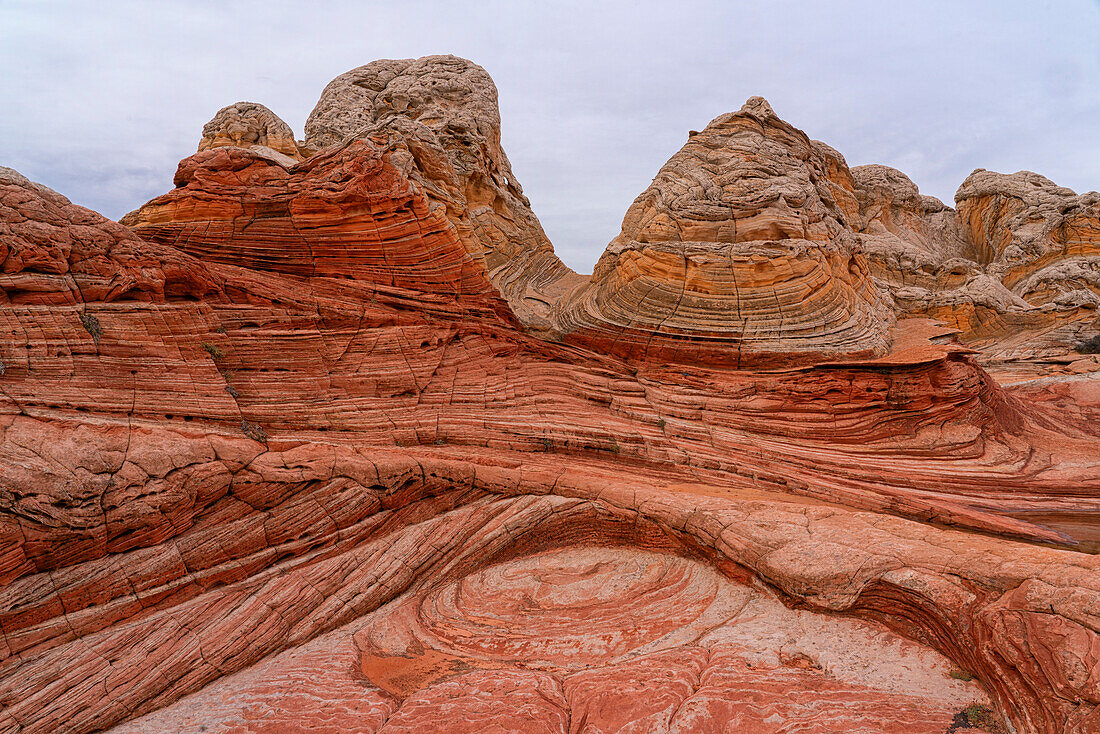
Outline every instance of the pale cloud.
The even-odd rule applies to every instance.
[[[692,130],[759,93],[787,120],[841,151],[852,165],[877,162],[901,168],[927,193],[949,202],[971,169],[1034,170],[1078,191],[1100,188],[1100,5],[1094,2],[666,2],[314,2],[0,2],[0,58],[5,74],[0,93],[0,161],[113,218],[168,189],[178,160],[194,151],[202,125],[218,108],[238,100],[262,101],[299,133],[326,82],[341,72],[372,60],[452,52],[483,64],[499,85],[504,142],[516,173],[563,260],[587,271],[617,231],[627,206]]]

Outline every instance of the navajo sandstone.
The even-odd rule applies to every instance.
[[[632,206],[590,277],[574,273],[557,258],[501,147],[496,89],[484,69],[458,57],[376,61],[335,78],[324,90],[301,139],[267,107],[244,101],[221,110],[203,129],[198,152],[180,162],[172,189],[114,223],[7,169],[0,169],[0,432],[0,732],[186,731],[475,732],[1100,732],[1100,364],[1095,356],[1100,298],[1100,194],[1078,195],[1035,174],[976,171],[959,187],[955,210],[921,193],[903,173],[882,165],[849,167],[841,154],[784,121],[758,96],[691,135]]]

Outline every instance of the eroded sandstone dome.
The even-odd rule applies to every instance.
[[[627,211],[622,230],[596,266],[591,282],[561,305],[560,326],[569,338],[591,345],[606,345],[613,353],[643,358],[692,354],[735,366],[848,356],[878,356],[890,345],[893,314],[877,289],[836,195],[843,192],[830,177],[830,161],[805,134],[779,119],[766,101],[754,96],[738,112],[720,116],[689,139]]]
[[[266,149],[296,160],[304,157],[289,126],[264,105],[252,102],[238,102],[221,109],[204,127],[198,148],[200,152],[211,148],[227,146]]]
[[[320,149],[353,138],[387,135],[401,140],[405,148],[404,166],[430,198],[443,204],[462,241],[474,256],[483,258],[491,279],[523,322],[545,327],[552,306],[579,278],[557,258],[501,146],[497,88],[483,68],[467,60],[452,56],[429,56],[418,59],[378,60],[340,75],[326,87],[305,125],[306,144]]]

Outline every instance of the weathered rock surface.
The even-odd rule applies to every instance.
[[[760,99],[695,135],[633,207],[591,283],[555,269],[553,256],[500,152],[494,90],[481,68],[447,56],[412,62],[377,62],[336,80],[311,118],[306,144],[320,149],[300,162],[259,148],[225,116],[223,141],[181,162],[175,187],[116,225],[7,170],[0,179],[4,298],[0,327],[0,732],[178,731],[564,731],[945,732],[1003,719],[1020,732],[1073,734],[1100,731],[1100,495],[1100,383],[1081,354],[1055,379],[995,379],[977,363],[995,354],[1033,360],[1036,331],[1080,327],[1082,310],[1017,306],[1030,323],[1004,310],[982,353],[950,341],[953,329],[890,312],[906,277],[933,294],[1001,278],[978,260],[958,274],[920,265],[977,253],[952,211],[920,197],[903,175],[884,167],[849,169],[840,154],[780,121]],[[473,223],[497,217],[513,232],[490,249]],[[505,204],[471,214],[486,189]],[[634,323],[614,326],[633,301]]]
[[[866,357],[884,354],[889,344],[892,315],[873,283],[865,259],[858,252],[828,172],[829,161],[805,134],[779,119],[765,100],[753,97],[739,112],[717,117],[666,164],[626,214],[621,235],[607,248],[589,283],[562,303],[559,326],[568,339],[620,356],[644,359],[700,359],[736,367],[788,363],[845,355]]]
[[[72,204],[66,198],[44,186],[32,182],[11,169],[0,167],[0,303],[25,306],[70,306],[92,302],[108,303],[126,300],[158,303],[172,297],[200,298],[220,291],[220,283],[200,262],[175,249],[144,242],[130,230],[87,209]]]
[[[958,213],[930,197],[921,196],[905,174],[881,165],[851,168],[860,215],[857,230],[876,279],[891,293],[898,315],[930,317],[957,327],[964,342],[981,350],[984,362],[1000,369],[1006,363],[1062,358],[1100,327],[1097,317],[1100,234],[1096,192],[1078,196],[1029,171],[1006,175],[978,170],[964,182],[956,196]]]
[[[1091,294],[1093,305],[1100,304],[1100,193],[1091,192],[1078,196],[1071,190],[1057,185],[1040,175],[1025,171],[1008,175],[978,169],[965,180],[956,194],[961,221],[977,250],[979,258],[1004,284],[1030,303],[1042,305],[1077,289]]]
[[[258,152],[232,147],[211,149],[181,161],[175,177],[176,188],[122,219],[136,234],[151,242],[170,244],[203,259],[307,277],[351,278],[378,285],[447,295],[477,295],[491,301],[496,295],[481,262],[466,251],[442,206],[436,206],[394,163],[394,141],[378,136],[374,140],[350,141],[288,168]]]
[[[954,211],[935,198],[920,195],[916,186],[904,173],[883,165],[864,165],[850,169],[855,197],[858,203],[858,216],[854,225],[875,274],[882,279],[908,285],[926,285],[934,288],[959,283],[940,279],[959,275],[959,262],[975,260],[971,248],[956,223]]]
[[[205,125],[198,148],[199,152],[212,148],[229,146],[255,149],[272,154],[276,158],[281,155],[293,160],[303,160],[308,149],[302,150],[296,142],[291,128],[268,108],[260,104],[251,102],[238,102],[219,111],[212,120]]]
[[[382,133],[403,140],[405,170],[433,201],[443,204],[467,250],[484,261],[492,281],[522,321],[535,326],[548,326],[547,315],[566,290],[583,280],[558,260],[513,171],[500,142],[500,121],[495,84],[482,67],[455,56],[430,56],[418,59],[379,60],[340,75],[326,87],[305,125],[306,143],[316,148],[331,146],[350,138],[365,138]]]

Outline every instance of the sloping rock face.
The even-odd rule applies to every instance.
[[[758,192],[756,213],[711,227],[697,191],[659,206],[642,196],[631,231],[683,230],[685,240],[630,239],[651,260],[730,249],[726,266],[711,261],[706,278],[741,285],[740,246],[763,272],[794,273],[853,308],[817,309],[824,336],[760,337],[751,362],[715,357],[744,338],[711,311],[766,308],[711,287],[693,302],[706,331],[669,307],[681,333],[648,326],[655,348],[615,350],[604,341],[605,319],[554,339],[517,312],[479,240],[468,237],[469,205],[449,172],[453,153],[422,144],[433,121],[393,114],[367,133],[306,140],[322,148],[302,161],[286,161],[242,137],[182,161],[174,189],[116,225],[9,171],[0,178],[4,302],[0,317],[0,732],[291,731],[748,732],[942,732],[975,729],[1066,734],[1100,731],[1100,533],[1100,388],[1087,376],[1000,385],[942,325],[872,313],[857,348],[838,348],[830,331],[879,302],[869,237],[894,238],[934,253],[956,252],[935,233],[952,215],[897,191],[905,183],[888,172],[851,172],[839,154],[777,121],[758,100],[705,135],[721,171],[738,160],[720,146],[748,141],[790,164],[777,197],[754,175],[743,184]],[[542,322],[577,312],[580,292],[605,282],[598,276],[555,303]],[[429,58],[416,73],[433,80],[436,69],[478,69],[464,60]],[[750,240],[725,242],[734,222]]]
[[[829,161],[805,134],[779,119],[764,99],[752,98],[739,112],[716,118],[667,163],[626,214],[621,235],[613,241],[597,265],[590,284],[572,295],[562,307],[559,325],[570,340],[621,356],[645,359],[699,359],[736,366],[793,363],[830,356],[877,356],[888,348],[892,315],[871,279],[865,258],[859,253],[828,173]]]
[[[767,590],[723,575],[702,562],[677,555],[610,546],[545,551],[492,566],[412,596],[370,615],[356,632],[350,624],[307,644],[303,654],[278,656],[263,665],[261,676],[237,675],[117,731],[178,730],[204,722],[213,728],[233,727],[243,698],[262,701],[264,712],[256,722],[267,727],[329,724],[333,716],[307,704],[295,707],[269,685],[272,680],[299,678],[315,689],[307,692],[333,704],[345,728],[376,721],[382,732],[479,731],[491,726],[518,731],[720,731],[734,725],[772,732],[778,720],[801,731],[828,732],[843,724],[851,731],[946,731],[958,710],[987,698],[975,684],[951,679],[947,660],[881,627],[789,609]],[[373,687],[354,691],[357,672],[373,682]],[[360,665],[350,671],[339,663],[359,655]],[[530,667],[516,666],[515,660],[533,661]]]
[[[89,302],[108,303],[122,301],[160,302],[173,297],[199,298],[220,291],[220,285],[200,262],[174,249],[145,242],[128,229],[80,206],[72,205],[68,199],[42,185],[33,183],[10,168],[0,168],[0,304],[35,306],[75,306]]]

